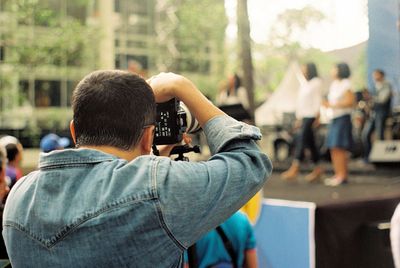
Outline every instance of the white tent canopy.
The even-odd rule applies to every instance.
[[[255,111],[255,120],[257,126],[276,125],[282,122],[283,113],[288,113],[295,112],[297,103],[297,97],[299,88],[301,84],[306,81],[301,71],[299,64],[293,61],[289,66],[287,71],[283,79],[272,95]]]

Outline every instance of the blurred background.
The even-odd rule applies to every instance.
[[[138,73],[146,78],[163,71],[180,73],[189,77],[209,99],[218,103],[218,99],[231,85],[234,74],[241,78],[241,85],[245,90],[245,105],[250,121],[262,129],[264,137],[259,146],[274,160],[274,172],[264,187],[264,196],[279,200],[258,199],[254,214],[260,217],[256,230],[262,267],[394,267],[390,248],[388,223],[399,200],[400,126],[399,91],[400,65],[400,0],[213,0],[0,0],[0,136],[9,135],[17,137],[25,149],[22,165],[24,175],[37,167],[40,140],[50,132],[69,138],[69,123],[72,117],[71,96],[76,84],[89,72],[99,69],[122,69]],[[320,183],[311,184],[303,179],[289,182],[280,179],[280,172],[288,168],[293,158],[296,131],[294,127],[296,103],[302,75],[300,65],[312,61],[317,65],[325,97],[332,81],[331,70],[336,63],[345,62],[350,66],[352,90],[358,101],[351,113],[354,143],[349,161],[350,184],[341,187],[329,188]],[[363,154],[361,135],[364,125],[368,120],[364,95],[373,94],[375,85],[371,75],[376,68],[384,70],[386,79],[392,86],[391,113],[384,127],[384,137],[372,151],[375,166],[356,162]],[[321,117],[321,123],[315,131],[316,140],[326,174],[333,174],[328,150],[324,145],[328,122]],[[303,173],[313,168],[309,160],[301,168]],[[298,208],[306,212],[298,219]],[[205,145],[203,136],[194,139]],[[198,159],[206,159],[209,155],[205,152]],[[293,238],[302,234],[297,245]],[[298,251],[289,249],[296,245]]]
[[[253,109],[266,100],[277,87],[286,73],[290,62],[313,61],[319,66],[320,72],[329,78],[329,72],[333,63],[344,57],[354,69],[353,80],[356,88],[363,88],[367,82],[366,59],[366,42],[368,38],[368,23],[367,0],[347,1],[272,1],[248,0],[248,10],[238,9],[236,0],[217,1],[209,0],[64,0],[57,1],[44,0],[0,0],[0,131],[18,136],[25,147],[37,147],[41,136],[49,132],[68,133],[68,123],[71,117],[70,105],[72,91],[79,80],[90,71],[98,69],[125,69],[140,73],[145,77],[166,70],[189,75],[210,99],[215,99],[222,82],[229,73],[241,72],[242,64],[239,48],[246,31],[238,36],[238,24],[249,23],[251,40],[245,38],[244,42],[251,43],[251,57],[254,97]],[[236,19],[244,12],[246,18],[243,22]]]
[[[207,97],[218,102],[218,95],[227,87],[230,75],[238,74],[247,93],[247,109],[252,120],[267,134],[275,133],[264,138],[264,149],[272,155],[273,151],[272,142],[291,130],[301,73],[300,66],[306,62],[315,62],[322,79],[324,94],[328,93],[332,66],[338,62],[345,62],[350,65],[353,90],[356,94],[374,87],[371,75],[373,69],[382,68],[394,89],[392,105],[394,112],[398,104],[398,86],[400,53],[398,24],[399,0],[388,0],[383,3],[377,0],[325,0],[290,0],[274,1],[252,0],[104,0],[0,0],[0,134],[16,136],[25,148],[38,148],[41,138],[49,133],[56,133],[61,136],[69,137],[69,122],[71,118],[71,94],[78,81],[86,74],[97,69],[123,69],[141,74],[145,78],[165,70],[183,74],[194,81]],[[288,159],[290,148],[283,148],[283,153],[275,152],[274,158]],[[37,151],[33,151],[32,157],[24,157],[24,161],[37,160]],[[392,129],[396,117],[387,126]],[[323,126],[319,132],[325,135]],[[389,137],[396,136],[389,131]],[[354,156],[360,156],[360,149]],[[35,162],[25,164],[35,166]]]

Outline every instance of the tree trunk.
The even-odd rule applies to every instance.
[[[251,47],[250,26],[249,21],[247,4],[247,0],[237,0],[237,17],[238,35],[238,39],[239,55],[238,59],[241,63],[240,65],[242,69],[243,79],[243,84],[246,89],[248,94],[249,106],[249,112],[253,122],[254,122],[254,112],[255,108],[254,101],[254,92],[253,69],[252,56],[251,51]]]

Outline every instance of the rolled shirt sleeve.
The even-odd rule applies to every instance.
[[[187,248],[207,232],[223,222],[249,200],[255,194],[261,189],[267,177],[271,174],[272,166],[268,157],[262,153],[254,141],[261,138],[261,134],[258,128],[237,121],[227,116],[217,116],[209,121],[204,128],[205,133],[213,156],[208,161],[200,162],[178,162],[172,161],[168,158],[158,158],[154,167],[161,219],[167,230],[175,241],[183,248]]]

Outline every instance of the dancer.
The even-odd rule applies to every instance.
[[[348,176],[348,151],[351,150],[353,141],[352,138],[352,131],[351,114],[355,99],[354,95],[351,90],[351,83],[349,79],[350,75],[350,67],[345,63],[340,63],[335,66],[332,73],[334,80],[330,87],[328,99],[323,101],[323,105],[327,108],[327,114],[330,122],[327,139],[327,146],[330,150],[331,158],[335,175],[334,176],[324,181],[327,186],[338,186],[347,182]]]
[[[298,130],[295,149],[295,158],[290,168],[281,175],[282,179],[287,180],[294,180],[298,175],[300,168],[300,164],[304,159],[305,154],[304,153],[305,149],[309,149],[314,166],[314,168],[311,173],[306,176],[306,180],[309,182],[313,182],[319,180],[323,172],[323,171],[319,164],[320,155],[316,144],[313,127],[319,122],[319,115],[322,97],[322,84],[321,80],[318,76],[316,65],[313,63],[308,63],[302,66],[303,75],[306,79],[301,84],[297,101],[296,116],[297,120],[296,124],[301,125]]]

